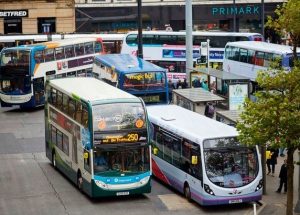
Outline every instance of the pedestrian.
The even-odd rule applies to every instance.
[[[184,81],[182,83],[182,89],[188,88],[188,84],[186,78],[184,78]]]
[[[213,118],[215,113],[215,109],[214,105],[210,102],[207,102],[205,107],[205,111],[204,114],[206,117]]]
[[[288,192],[287,191],[287,161],[285,158],[284,162],[281,167],[279,175],[280,181],[280,183],[279,187],[276,192],[280,193],[282,189],[283,184],[284,186],[284,193]]]
[[[208,91],[209,91],[208,84],[207,80],[206,80],[202,82],[202,88]]]
[[[198,77],[197,77],[193,80],[192,85],[194,88],[200,88],[201,87],[201,83]]]
[[[274,177],[275,169],[275,165],[277,164],[278,150],[279,149],[271,149],[269,150],[270,152],[269,158],[267,158],[267,163],[268,171],[267,175],[271,174],[272,177]]]
[[[182,89],[182,83],[180,79],[179,79],[176,85],[177,90],[178,89]]]
[[[285,156],[284,152],[285,148],[284,147],[280,147],[279,150],[279,154],[282,158],[283,157]]]
[[[171,79],[168,80],[168,86],[169,98],[170,104],[172,101],[172,93],[175,88],[175,86]]]

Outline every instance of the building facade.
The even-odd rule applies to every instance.
[[[218,30],[233,31],[234,17],[236,21],[236,30],[246,32],[262,32],[261,20],[262,14],[262,7],[261,0],[235,0],[235,5],[233,5],[233,0],[193,0],[193,6],[192,10],[193,16],[193,26],[194,30]],[[104,32],[108,31],[121,32],[137,29],[137,0],[77,0],[75,5],[76,23],[76,31],[81,32]],[[185,0],[142,0],[142,17],[144,30],[148,28],[157,29],[164,29],[166,24],[170,26],[174,31],[185,30]],[[264,0],[264,11],[265,17],[269,15],[273,15],[277,5],[282,4],[285,0]]]
[[[0,6],[0,34],[27,34],[48,33],[75,32],[75,19],[74,0],[2,0]]]

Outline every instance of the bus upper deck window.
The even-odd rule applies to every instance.
[[[103,48],[101,43],[99,42],[95,42],[95,53],[97,53],[102,52]]]
[[[80,56],[84,55],[84,45],[82,44],[79,44],[75,45],[75,50],[76,56]]]
[[[66,46],[65,48],[65,52],[66,58],[70,58],[75,56],[74,47],[75,46]]]

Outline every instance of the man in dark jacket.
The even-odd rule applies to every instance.
[[[285,158],[284,163],[281,167],[279,176],[280,180],[280,185],[277,191],[276,192],[280,193],[283,185],[284,185],[284,191],[286,194],[287,190],[287,161]]]

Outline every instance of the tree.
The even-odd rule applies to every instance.
[[[255,102],[248,99],[244,104],[244,110],[241,115],[241,120],[237,124],[237,128],[240,133],[239,140],[248,145],[263,145],[267,143],[271,145],[271,147],[282,147],[287,148],[288,181],[287,204],[286,214],[293,214],[293,184],[294,164],[293,153],[300,145],[299,141],[300,139],[300,69],[299,64],[296,65],[291,72],[287,72],[282,69],[276,70],[271,68],[266,71],[260,71],[256,80],[263,90],[256,93],[257,101]]]
[[[279,5],[275,11],[276,16],[274,19],[270,16],[268,16],[268,20],[266,24],[266,27],[273,29],[277,32],[282,35],[286,33],[290,35],[291,41],[293,45],[293,49],[294,57],[296,57],[296,49],[300,44],[300,1],[298,0],[287,0],[289,1],[280,6]]]

